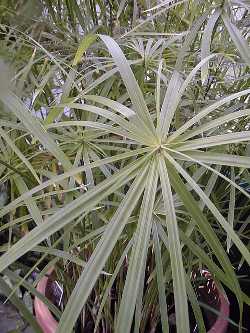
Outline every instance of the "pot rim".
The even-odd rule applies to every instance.
[[[58,323],[55,319],[47,306],[37,297],[35,297],[34,302],[34,306],[35,316],[44,333],[55,333],[57,329],[58,325]],[[46,289],[48,281],[48,276],[49,276],[51,275],[54,269],[55,268],[50,268],[48,272],[48,275],[43,277],[38,283],[36,288],[39,292],[45,296]]]

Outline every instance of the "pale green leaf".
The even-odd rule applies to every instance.
[[[228,31],[231,38],[238,50],[242,58],[246,63],[249,67],[250,65],[250,48],[248,43],[246,39],[242,36],[240,31],[239,30],[230,20],[226,13],[223,13],[222,17],[225,25]]]
[[[233,100],[242,96],[250,94],[250,89],[246,89],[246,90],[241,91],[230,95],[223,98],[207,107],[203,109],[195,116],[189,120],[182,126],[171,135],[167,141],[170,142],[177,138],[177,137],[203,118],[215,110],[225,104]]]
[[[107,227],[101,239],[98,243],[79,279],[69,299],[66,307],[60,321],[57,331],[59,333],[72,330],[75,323],[81,311],[99,276],[121,233],[126,224],[127,220],[131,214],[141,195],[145,185],[145,175],[148,168],[144,169],[135,180]]]
[[[89,34],[85,36],[84,36],[82,40],[81,41],[74,58],[72,65],[75,66],[80,62],[83,56],[83,55],[86,51],[96,40],[97,36],[93,34]]]
[[[101,38],[106,45],[114,60],[116,65],[118,68],[129,95],[136,112],[140,118],[150,130],[153,136],[155,131],[151,116],[150,115],[147,106],[140,88],[128,63],[123,53],[118,45],[111,37],[100,35]]]
[[[213,31],[215,27],[217,21],[221,14],[221,9],[219,8],[214,11],[214,12],[210,17],[204,30],[201,42],[201,59],[203,59],[209,56],[211,47],[212,37]],[[203,84],[206,82],[209,76],[209,67],[208,63],[205,63],[201,68],[201,79]]]
[[[179,239],[179,234],[177,221],[172,192],[168,174],[168,171],[163,157],[159,157],[159,175],[161,183],[163,198],[164,202],[164,206],[167,213],[166,218],[166,224],[168,233],[169,251],[170,255],[171,265],[173,284],[176,315],[177,332],[182,333],[190,331],[189,324],[188,306],[187,299],[185,280],[185,272],[183,264],[180,240]]]
[[[157,182],[158,180],[157,174],[156,161],[153,160],[151,164],[149,172],[147,176],[147,181],[141,206],[137,228],[135,232],[134,244],[130,258],[129,265],[124,288],[117,318],[115,332],[130,333],[134,313],[136,301],[140,285],[141,277],[144,273],[148,249],[148,244],[150,236],[152,224],[152,219],[154,200],[156,193]]]
[[[159,303],[161,316],[161,320],[162,332],[164,333],[168,333],[169,331],[168,316],[168,312],[166,299],[164,279],[163,264],[161,254],[161,246],[159,241],[158,230],[157,232],[157,227],[154,223],[153,228],[153,238],[154,244],[155,258],[156,264],[157,282],[159,299]]]

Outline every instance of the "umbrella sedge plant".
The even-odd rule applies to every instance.
[[[95,332],[146,332],[151,317],[155,319],[154,330],[159,322],[163,332],[169,332],[168,303],[173,294],[177,333],[190,332],[190,306],[193,312],[200,332],[206,332],[203,316],[191,276],[193,269],[203,266],[208,269],[216,282],[221,283],[235,293],[240,311],[238,330],[242,331],[241,320],[244,303],[250,304],[250,299],[241,289],[236,271],[228,256],[233,244],[241,256],[242,263],[250,264],[249,245],[235,227],[237,201],[240,194],[249,200],[250,194],[235,181],[241,175],[248,175],[250,160],[246,150],[250,135],[247,125],[250,114],[248,76],[249,52],[244,28],[237,27],[232,18],[237,7],[247,12],[249,6],[238,1],[208,4],[203,1],[200,6],[193,1],[164,2],[146,9],[147,15],[136,25],[138,13],[134,7],[132,27],[123,34],[114,34],[107,25],[104,33],[96,33],[89,28],[99,20],[107,21],[102,4],[96,13],[97,6],[91,6],[88,20],[84,20],[76,1],[62,3],[57,9],[52,1],[44,1],[48,17],[54,25],[48,38],[60,38],[52,34],[55,29],[62,28],[62,41],[80,32],[74,28],[79,23],[85,35],[74,52],[68,43],[67,55],[63,56],[25,31],[3,25],[5,42],[11,30],[15,37],[17,52],[23,48],[32,49],[32,55],[13,74],[6,63],[1,63],[1,71],[5,80],[1,84],[0,166],[1,186],[8,197],[1,206],[0,215],[1,221],[0,230],[5,240],[1,247],[0,272],[14,282],[45,302],[59,321],[57,333],[73,332],[80,317],[84,328],[84,314],[91,313]],[[65,289],[64,306],[59,310],[27,281],[27,277],[38,267],[40,271],[34,285],[52,266]],[[6,296],[14,302],[35,331],[40,330],[34,318],[10,290],[6,288]],[[170,31],[162,31],[162,17],[174,15]],[[118,7],[113,6],[118,22],[123,9],[127,15],[126,1],[122,1]],[[23,263],[23,259],[35,252],[39,262],[31,264]],[[221,42],[225,44],[225,35],[231,38],[228,53],[217,45]],[[59,8],[68,18],[70,24],[59,23]],[[24,273],[21,279],[15,273],[15,267],[21,267]],[[182,25],[176,22],[176,15],[183,17]],[[115,301],[111,301],[111,291],[115,290]],[[189,8],[194,9],[191,19]],[[231,79],[233,69],[236,80]]]

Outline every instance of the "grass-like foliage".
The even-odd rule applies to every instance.
[[[249,35],[249,1],[231,0],[120,1],[84,0],[5,1],[0,0],[0,54],[1,58],[0,107],[0,184],[1,188],[0,215],[1,249],[0,272],[18,286],[22,285],[32,294],[44,299],[34,288],[39,279],[53,266],[59,280],[64,286],[64,306],[59,312],[47,298],[46,302],[59,321],[58,333],[72,332],[79,317],[83,328],[89,321],[95,324],[94,332],[153,332],[160,324],[163,332],[169,332],[168,308],[175,307],[177,333],[190,333],[190,313],[192,308],[200,332],[205,332],[203,317],[191,273],[200,267],[208,268],[217,283],[221,283],[236,294],[241,315],[244,303],[250,304],[250,298],[241,291],[237,273],[238,264],[250,264],[246,216],[250,194],[239,185],[239,179],[249,179],[250,161],[248,143],[250,139],[249,124],[249,78],[250,50],[247,39]],[[21,301],[17,302],[15,294],[6,292],[36,331],[40,331],[37,323]],[[26,278],[38,267],[40,272],[33,286]],[[231,263],[228,254],[237,250],[241,259],[236,263]],[[14,271],[21,267],[21,279]]]

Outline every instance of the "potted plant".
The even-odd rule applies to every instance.
[[[236,294],[240,313],[250,298],[241,289],[237,275],[228,255],[233,245],[237,248],[243,261],[250,264],[250,254],[244,236],[236,227],[247,207],[237,207],[236,202],[240,193],[249,200],[250,194],[237,184],[237,179],[250,165],[246,144],[249,140],[249,92],[248,82],[249,48],[246,38],[246,17],[250,7],[241,1],[166,1],[152,5],[148,2],[121,3],[91,2],[87,7],[83,1],[61,1],[56,3],[49,1],[40,2],[39,20],[30,26],[23,22],[19,29],[13,26],[13,19],[26,14],[20,3],[14,4],[9,14],[1,15],[1,40],[4,50],[9,56],[0,65],[3,78],[0,85],[1,117],[0,138],[1,182],[8,185],[8,203],[0,209],[1,231],[5,230],[3,253],[0,258],[0,272],[21,265],[21,258],[33,252],[39,253],[39,262],[33,265],[23,263],[26,276],[37,266],[43,271],[48,263],[56,269],[58,280],[64,284],[65,302],[59,322],[49,325],[58,333],[71,332],[80,318],[82,329],[98,332],[146,332],[150,326],[152,333],[159,324],[163,332],[169,332],[168,303],[169,295],[173,295],[177,333],[190,333],[190,305],[200,332],[206,331],[198,296],[190,278],[194,268],[205,267],[215,279],[224,317],[218,319],[224,326],[227,311],[221,295],[220,283]],[[42,279],[37,287],[44,293],[46,281]]]

